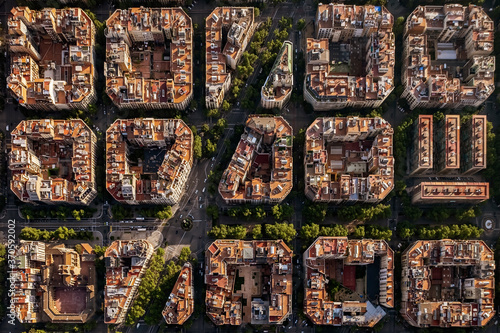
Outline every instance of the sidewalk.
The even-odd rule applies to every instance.
[[[73,246],[77,244],[84,243],[88,243],[93,247],[97,245],[102,246],[104,237],[100,231],[92,231],[93,236],[95,240],[79,240],[73,239],[62,241],[66,245]]]
[[[114,240],[128,240],[145,239],[151,243],[154,247],[156,249],[162,245],[163,241],[163,236],[161,232],[157,230],[150,230],[142,231],[134,230],[126,231],[119,230],[115,231],[112,231],[109,235],[110,242],[112,236]]]

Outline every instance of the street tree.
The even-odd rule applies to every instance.
[[[302,30],[303,30],[306,24],[305,19],[302,18],[297,21],[297,30],[301,31]]]
[[[291,242],[294,237],[296,236],[296,232],[294,228],[293,224],[289,223],[290,224],[284,223],[277,223],[273,224],[265,224],[265,235],[271,239],[283,239],[286,243]]]
[[[190,247],[183,247],[181,250],[180,254],[178,258],[179,262],[182,263],[183,263],[189,260],[191,255],[191,252]]]
[[[328,206],[326,204],[320,203],[309,203],[311,204],[307,205],[303,211],[303,216],[305,216],[306,222],[322,222],[325,220]]]
[[[320,226],[318,224],[312,223],[311,224],[307,224],[302,226],[300,232],[300,237],[308,241],[312,241],[312,240],[317,238],[319,234],[320,230]]]
[[[198,159],[202,157],[202,141],[200,136],[196,135],[194,136],[193,151],[194,157]]]
[[[258,224],[254,226],[252,230],[252,238],[255,239],[261,239],[262,237],[262,225]]]

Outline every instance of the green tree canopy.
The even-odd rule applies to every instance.
[[[247,230],[244,226],[240,225],[217,225],[212,227],[212,228],[208,233],[209,236],[216,239],[242,239],[246,238]]]
[[[322,222],[325,220],[328,206],[326,204],[320,203],[312,203],[308,205],[307,205],[303,211],[303,215],[305,218],[307,223],[308,222]]]
[[[259,223],[258,225],[255,225],[252,230],[252,238],[255,239],[261,239],[262,237],[262,227]]]
[[[276,221],[282,221],[288,219],[293,215],[294,211],[293,207],[292,207],[288,205],[282,205],[276,204],[278,205],[273,206],[271,211],[273,216]]]
[[[306,24],[305,19],[302,18],[298,20],[297,25],[297,30],[301,31],[302,30],[303,30]]]
[[[273,239],[282,239],[286,242],[288,243],[289,242],[295,237],[296,233],[293,224],[289,223],[290,224],[284,223],[277,223],[273,224],[266,224],[265,227],[265,233],[268,238]]]
[[[156,218],[160,219],[161,220],[167,220],[171,218],[172,217],[172,213],[171,206],[165,206],[164,208],[156,213]]]
[[[300,232],[300,237],[304,239],[310,241],[317,238],[319,234],[320,230],[320,226],[318,224],[312,223],[311,224],[307,224],[302,226]]]
[[[208,205],[206,209],[207,215],[209,215],[213,220],[217,220],[219,217],[219,210],[217,206],[215,205]]]
[[[202,157],[202,141],[200,136],[196,135],[194,137],[193,149],[193,153],[194,157],[198,159]]]
[[[190,259],[191,253],[190,247],[183,247],[181,250],[180,254],[178,258],[179,262],[183,263],[184,262],[188,261]]]
[[[415,235],[416,230],[415,226],[411,223],[407,221],[402,221],[397,223],[397,233],[400,238],[409,240],[411,238]]]
[[[210,157],[214,155],[217,149],[217,144],[212,142],[209,138],[208,140],[207,138],[205,148],[205,153],[206,157]]]

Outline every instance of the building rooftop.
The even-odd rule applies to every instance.
[[[331,300],[326,287],[330,279],[336,280],[347,288],[356,289],[357,282],[355,277],[356,265],[369,265],[379,262],[379,266],[374,269],[380,274],[369,278],[378,278],[380,284],[378,294],[374,295],[380,305],[389,308],[394,308],[394,253],[386,241],[365,239],[359,240],[349,240],[345,237],[320,237],[311,244],[304,254],[304,265],[306,278],[304,300],[304,311],[308,318],[316,325],[351,325],[372,327],[387,314],[381,307],[374,304],[375,300],[371,299],[364,302]]]
[[[7,78],[7,86],[13,96],[25,107],[35,109],[56,109],[83,108],[95,100],[94,82],[95,74],[93,51],[95,39],[95,28],[93,22],[81,8],[66,8],[62,9],[46,8],[38,11],[31,10],[27,7],[16,7],[11,10],[8,21],[8,43],[11,56],[11,65],[10,74]]]
[[[422,201],[425,202],[425,200],[436,201],[449,202],[450,200],[459,202],[465,200],[470,200],[474,201],[479,200],[483,201],[489,199],[489,182],[482,183],[480,182],[422,182],[417,187]]]
[[[494,31],[493,22],[481,7],[472,5],[466,6],[455,4],[449,4],[442,6],[418,6],[408,18],[405,27],[405,45],[403,59],[403,82],[405,89],[403,96],[408,99],[411,108],[418,107],[451,107],[478,106],[494,91],[495,56],[488,56],[493,50],[493,37]],[[435,45],[435,55],[432,59],[428,45]]]
[[[138,118],[134,119],[118,119],[106,130],[106,186],[108,191],[116,200],[133,204],[141,202],[174,204],[179,200],[190,172],[193,160],[193,137],[191,129],[181,119],[167,119]]]
[[[243,323],[280,324],[290,315],[292,306],[292,260],[293,252],[282,240],[264,241],[216,240],[209,247],[205,255],[206,308],[208,317],[217,325],[239,325]],[[243,289],[239,292],[234,290],[239,287]],[[239,281],[243,277],[243,282]],[[245,290],[249,288],[251,292]]]
[[[485,326],[495,315],[493,304],[495,290],[494,275],[495,266],[494,253],[482,240],[444,240],[418,241],[412,244],[402,255],[403,272],[402,277],[402,303],[401,314],[412,325],[418,327],[438,326],[443,327],[477,327]]]
[[[181,271],[172,291],[169,296],[168,300],[162,313],[167,324],[172,325],[181,325],[192,315],[194,308],[193,270],[192,265],[188,262],[186,262]]]
[[[378,6],[370,5],[362,6],[328,3],[330,4],[319,4],[317,12],[317,23],[320,29],[333,29],[337,28],[344,29],[370,29],[375,30],[388,29],[392,29],[394,22],[393,16],[385,6]]]
[[[291,94],[293,87],[293,44],[289,41],[285,41],[277,56],[272,68],[265,82],[264,86],[262,86],[261,93],[262,98],[266,100],[281,100],[286,99],[289,94]]]
[[[418,130],[418,136],[417,145],[418,143],[417,160],[418,168],[433,168],[433,142],[434,138],[433,131],[433,115],[419,115],[417,122]]]
[[[316,22],[317,39],[308,38],[306,48],[306,75],[304,91],[316,101],[313,105],[317,109],[316,103],[334,105],[336,109],[343,106],[369,107],[377,106],[390,94],[394,87],[395,43],[395,38],[392,30],[394,18],[385,6],[361,6],[338,4],[320,4],[318,8]]]
[[[107,249],[105,253],[106,279],[106,283],[104,295],[105,316],[104,321],[107,324],[120,324],[124,322],[129,308],[133,301],[136,295],[137,289],[140,284],[141,278],[146,270],[154,250],[152,244],[145,240],[137,240],[123,241],[119,240],[113,242]]]
[[[292,151],[293,130],[287,121],[281,117],[264,117],[252,114],[246,121],[246,126],[235,152],[227,168],[224,172],[219,185],[219,192],[226,202],[240,203],[247,202],[281,202],[290,193],[292,186],[293,160]]]
[[[428,175],[440,174],[459,175],[471,175],[481,170],[486,168],[486,141],[485,136],[487,132],[487,122],[486,115],[477,115],[467,116],[462,118],[458,115],[446,115],[443,119],[438,122],[434,134],[433,127],[433,115],[420,115],[414,125],[413,140],[410,165],[411,169],[411,176],[420,176],[424,173]]]
[[[95,255],[92,248],[89,244],[80,244],[81,253],[71,248],[67,248],[62,244],[48,244],[41,242],[21,241],[14,254],[16,265],[12,273],[15,280],[12,301],[16,317],[22,323],[34,323],[45,322],[84,323],[93,316],[95,309],[95,289],[96,285],[95,266]]]
[[[445,158],[445,169],[458,169],[460,166],[460,115],[446,115],[445,118],[444,134],[445,136],[445,152],[444,150]]]
[[[107,94],[118,107],[134,107],[146,105],[151,108],[174,108],[185,109],[193,96],[192,43],[192,20],[181,7],[173,8],[160,8],[136,7],[127,9],[118,9],[106,20],[106,58],[105,69]]]
[[[487,150],[487,119],[486,115],[473,115],[472,118],[471,138],[472,144],[472,166],[475,168],[479,168],[483,169],[486,168]]]
[[[305,186],[306,196],[314,201],[333,202],[353,201],[378,202],[384,199],[394,187],[393,129],[389,123],[381,118],[336,117],[316,119],[308,128],[306,132],[305,157],[304,161],[305,169]]]
[[[95,135],[82,119],[61,120],[44,119],[40,120],[23,120],[11,132],[12,143],[9,155],[9,167],[11,174],[10,188],[22,202],[27,202],[66,203],[88,205],[97,195],[94,166],[96,158],[95,148],[97,139]]]
[[[216,7],[205,20],[206,74],[205,81],[206,89],[205,94],[207,105],[211,103],[220,104],[215,101],[221,101],[230,83],[231,77],[229,73],[230,68],[236,69],[236,65],[244,51],[246,44],[253,34],[254,16],[254,7]]]

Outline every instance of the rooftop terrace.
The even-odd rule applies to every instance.
[[[104,322],[107,324],[120,324],[124,322],[129,308],[135,297],[142,277],[148,265],[154,250],[152,245],[147,240],[137,240],[123,241],[119,240],[113,242],[107,249],[105,253],[106,279],[106,284],[104,294],[104,299],[105,315]]]
[[[402,258],[403,271],[402,278],[402,303],[401,314],[412,326],[421,327],[439,326],[444,327],[481,327],[486,325],[495,315],[493,304],[495,290],[494,276],[495,264],[492,251],[483,241],[475,240],[464,241],[454,240],[435,240],[431,241],[417,241],[404,251]]]
[[[394,187],[394,161],[392,149],[393,145],[392,139],[393,130],[389,123],[381,118],[342,117],[330,118],[316,118],[306,131],[305,157],[304,161],[305,173],[306,196],[314,201],[339,203],[348,201],[371,202],[378,202],[384,199]]]
[[[107,94],[118,107],[129,108],[136,107],[185,109],[193,97],[192,56],[192,21],[182,8],[156,8],[138,7],[126,9],[118,9],[106,20],[106,57],[105,70]]]
[[[46,8],[38,11],[31,10],[27,7],[16,7],[11,10],[8,21],[8,42],[11,59],[11,65],[10,74],[7,78],[7,87],[11,93],[21,105],[27,108],[46,110],[81,109],[85,108],[96,99],[94,87],[95,73],[93,54],[93,50],[95,39],[95,28],[93,22],[81,8],[66,8],[62,9]]]
[[[108,191],[116,200],[130,204],[147,203],[161,203],[173,205],[179,200],[192,167],[193,159],[192,145],[193,137],[191,129],[180,119],[167,119],[138,118],[134,119],[117,119],[106,132],[106,186]]]
[[[219,185],[219,192],[227,203],[244,203],[281,202],[290,193],[292,186],[292,174],[293,168],[292,145],[293,132],[291,127],[283,117],[264,117],[252,115],[247,119],[245,131],[242,135],[233,157],[223,175]]]
[[[349,240],[345,237],[320,237],[305,251],[303,260],[306,280],[304,298],[304,311],[308,318],[316,325],[353,325],[365,327],[372,327],[384,317],[386,313],[383,308],[376,303],[388,308],[394,308],[394,252],[384,240]],[[373,265],[377,262],[377,266],[373,270],[378,272],[379,290],[375,299],[368,299],[367,295],[362,296],[368,300],[364,302],[348,300],[343,301],[331,299],[327,289],[328,280],[333,279],[347,288],[352,289],[359,293],[356,266]],[[373,275],[370,279],[377,278]]]
[[[9,155],[9,168],[12,172],[11,177],[10,188],[22,202],[66,203],[88,205],[98,193],[95,187],[95,152],[97,138],[83,120],[79,119],[61,120],[43,119],[41,120],[25,120],[20,123],[11,131],[12,143]]]
[[[216,240],[209,247],[205,255],[205,263],[206,305],[208,317],[217,325],[240,325],[244,323],[273,324],[280,324],[290,315],[292,306],[292,259],[293,253],[282,240],[269,241]],[[254,314],[255,309],[259,309],[259,315]],[[241,292],[236,292],[236,288],[241,288]]]

